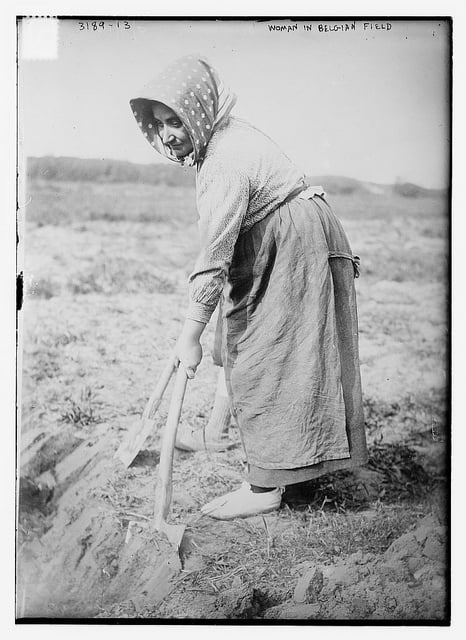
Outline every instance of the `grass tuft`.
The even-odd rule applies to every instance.
[[[388,501],[410,500],[424,496],[434,483],[434,479],[417,460],[417,454],[413,449],[401,443],[388,443],[376,442],[370,447],[369,468],[382,474],[382,479],[379,498]]]
[[[73,398],[69,397],[65,398],[68,404],[68,408],[62,413],[61,418],[63,422],[83,427],[102,421],[96,412],[95,404],[96,402],[96,396],[93,390],[88,385],[82,389],[78,403]]]
[[[418,455],[415,450],[403,443],[386,443],[379,441],[369,447],[369,461],[365,469],[353,471],[339,471],[293,487],[293,491],[285,492],[284,498],[292,507],[346,513],[368,508],[374,501],[382,502],[387,505],[403,501],[408,502],[425,497],[427,492],[435,485],[436,478],[433,472],[429,474],[418,460]]]

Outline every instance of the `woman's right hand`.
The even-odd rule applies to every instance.
[[[186,320],[181,334],[176,343],[174,353],[186,371],[187,377],[191,379],[195,376],[196,370],[202,359],[202,348],[200,342],[200,337],[205,327],[205,324],[192,320]]]
[[[174,352],[180,363],[186,370],[187,377],[191,379],[194,378],[196,370],[202,359],[202,348],[199,341],[192,341],[186,339],[181,335],[175,346]]]

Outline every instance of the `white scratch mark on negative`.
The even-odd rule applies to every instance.
[[[19,46],[21,60],[47,60],[56,59],[58,55],[58,30],[59,19],[51,17],[41,17],[24,18],[21,21],[21,26]]]

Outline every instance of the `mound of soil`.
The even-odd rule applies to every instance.
[[[23,441],[23,474],[20,484],[20,529],[18,559],[18,617],[187,618],[218,619],[406,619],[441,620],[446,616],[445,528],[436,515],[425,517],[414,528],[395,540],[381,555],[360,552],[342,556],[334,564],[316,562],[314,556],[304,559],[289,581],[293,585],[300,570],[294,596],[246,573],[243,556],[256,554],[258,543],[262,544],[267,564],[279,566],[280,550],[273,561],[274,545],[295,526],[302,526],[289,509],[264,519],[254,518],[236,523],[197,520],[198,506],[193,499],[194,487],[175,487],[172,520],[192,520],[179,554],[150,527],[150,515],[143,513],[152,502],[157,458],[154,452],[142,452],[131,468],[126,469],[112,457],[118,443],[104,424],[88,435],[74,436],[72,428],[63,426]],[[365,475],[356,477],[357,487],[362,481],[374,499],[383,485],[382,473],[367,468]],[[334,478],[331,485],[337,497],[348,493],[348,478],[342,478],[339,485]],[[186,587],[186,579],[210,571],[204,580]],[[179,457],[179,465],[195,463],[195,457]],[[255,565],[259,578],[263,561],[259,557]],[[169,595],[178,588],[175,598]]]
[[[263,617],[267,619],[316,619],[349,620],[361,619],[368,620],[444,620],[446,613],[445,528],[435,516],[429,515],[421,520],[416,528],[395,540],[380,558],[373,554],[358,552],[347,557],[344,562],[331,566],[325,565],[312,568],[312,573],[323,576],[318,586],[307,590],[307,602],[297,602],[303,597],[296,597],[298,590],[301,595],[303,589],[295,590],[295,599],[265,610]]]

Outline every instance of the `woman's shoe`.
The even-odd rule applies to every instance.
[[[208,503],[201,508],[202,513],[216,519],[223,520],[231,520],[237,518],[244,518],[270,512],[279,508],[281,503],[281,489],[277,488],[263,493],[253,493],[249,484],[244,482],[239,489],[217,498]]]
[[[206,435],[205,438],[203,429],[194,429],[185,427],[180,429],[176,439],[175,446],[178,449],[191,452],[200,451],[205,451],[218,452],[227,450],[235,445],[228,437],[224,437],[214,440],[209,440]]]

